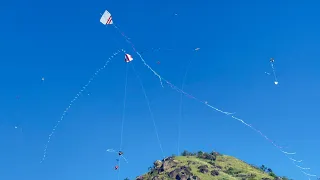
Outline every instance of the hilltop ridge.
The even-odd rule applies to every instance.
[[[200,151],[196,153],[192,153],[185,150],[180,156],[171,156],[164,159],[155,161],[152,167],[149,167],[149,171],[145,174],[137,177],[136,180],[290,180],[286,177],[282,177],[278,176],[273,172],[271,168],[266,167],[265,165],[261,165],[260,167],[253,165],[247,163],[234,157],[226,155],[223,155],[215,151],[208,153]]]

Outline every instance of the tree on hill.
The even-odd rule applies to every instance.
[[[185,150],[184,150],[181,155],[184,156],[195,156],[196,154],[197,153],[192,153]]]
[[[199,157],[203,157],[201,156],[205,153],[204,152],[200,151],[198,151],[197,156]]]
[[[184,150],[181,155],[184,156],[188,156],[189,152],[185,150]]]
[[[265,172],[267,169],[268,168],[264,165],[262,165],[261,164],[260,169]]]

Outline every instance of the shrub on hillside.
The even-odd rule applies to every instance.
[[[211,160],[211,161],[215,161],[216,159],[216,155],[205,153],[204,155],[204,159]]]
[[[181,155],[184,156],[188,156],[189,154],[189,152],[185,150],[184,150]]]
[[[194,156],[197,154],[195,153],[189,152],[185,150],[180,154],[183,156]]]

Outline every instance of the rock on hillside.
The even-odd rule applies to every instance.
[[[184,151],[181,156],[174,156],[166,158],[162,160],[158,160],[154,162],[153,167],[149,167],[149,172],[143,175],[136,178],[136,180],[289,180],[285,177],[279,177],[274,174],[271,169],[263,165],[260,167],[253,166],[233,157],[225,155],[222,155],[216,152],[206,153],[200,151],[197,153],[191,153]]]

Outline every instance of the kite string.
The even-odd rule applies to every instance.
[[[145,66],[155,74],[160,80],[160,82],[163,88],[162,81],[163,80],[173,89],[180,93],[182,93],[186,96],[192,99],[194,99],[217,111],[224,114],[228,115],[232,115],[234,113],[225,112],[219,109],[212,106],[204,101],[200,100],[193,96],[185,92],[174,85],[168,81],[163,78],[146,63],[144,59],[140,54],[141,53],[137,52],[132,42],[128,40],[127,36],[116,26],[115,26],[128,43],[131,44],[132,48],[140,58]],[[293,152],[295,153],[291,153],[283,151],[281,146],[279,146],[271,140],[260,131],[258,130],[241,119],[234,116],[230,116],[234,119],[239,121],[245,125],[249,127],[260,134],[262,136],[270,142],[283,153],[287,155],[292,155],[297,153]],[[272,63],[271,62],[272,69],[273,67],[273,71],[276,81],[277,81],[275,74],[275,71]],[[311,175],[306,173],[302,171],[305,175],[310,176],[314,176],[316,175]]]
[[[126,66],[125,81],[124,95],[123,108],[122,118],[121,131],[120,138],[121,136],[120,146],[119,150],[121,151],[122,150],[123,140],[123,133],[124,127],[125,115],[126,105],[127,91],[128,75],[128,63]]]
[[[148,106],[149,113],[153,122],[154,129],[156,134],[157,140],[162,154],[163,158],[165,158],[164,153],[160,139],[159,134],[157,128],[157,127],[153,113],[150,106],[150,102],[148,97],[146,93],[146,91],[143,85],[142,81],[137,72],[133,64],[131,63],[132,64],[132,68],[135,73],[137,78],[139,82],[144,95],[146,101]]]
[[[275,80],[275,82],[278,82],[275,70],[273,62],[269,62],[271,63],[271,68],[272,66],[273,73]]]
[[[136,50],[134,45],[124,33],[113,23],[113,25],[118,31],[125,39],[132,47],[135,52]]]
[[[180,146],[181,130],[181,122],[183,118],[182,116],[183,110],[182,111],[183,101],[183,95],[184,94],[180,93],[180,103],[179,114],[180,116],[178,120],[178,146],[177,144],[178,148],[178,156],[180,153]],[[181,89],[184,90],[184,87],[188,72],[189,69],[192,61],[191,57],[186,68],[186,70],[183,78],[182,83]]]
[[[70,109],[76,100],[79,98],[83,91],[87,90],[86,89],[97,76],[102,70],[104,70],[109,63],[113,58],[115,56],[121,51],[119,50],[115,52],[114,52],[112,57],[111,55],[105,63],[104,66],[98,69],[92,76],[87,83],[81,89],[76,95],[70,102],[69,105],[64,111],[62,115],[55,125],[48,137],[48,139],[45,145],[44,152],[42,159],[40,162],[41,163],[44,161],[47,155],[48,144],[51,142],[51,139],[56,130],[56,129],[64,119],[67,113]]]
[[[121,165],[120,161],[121,161],[119,157],[118,166],[118,180],[120,180],[120,172],[121,170],[120,165]]]
[[[125,115],[126,105],[127,91],[128,75],[128,64],[126,65],[125,80],[124,94],[123,109],[122,118],[121,127],[121,131],[120,138],[121,138],[120,142],[120,146],[119,151],[122,151],[123,139],[123,133],[124,127]],[[120,180],[121,162],[121,158],[119,158],[118,165],[118,180]]]

